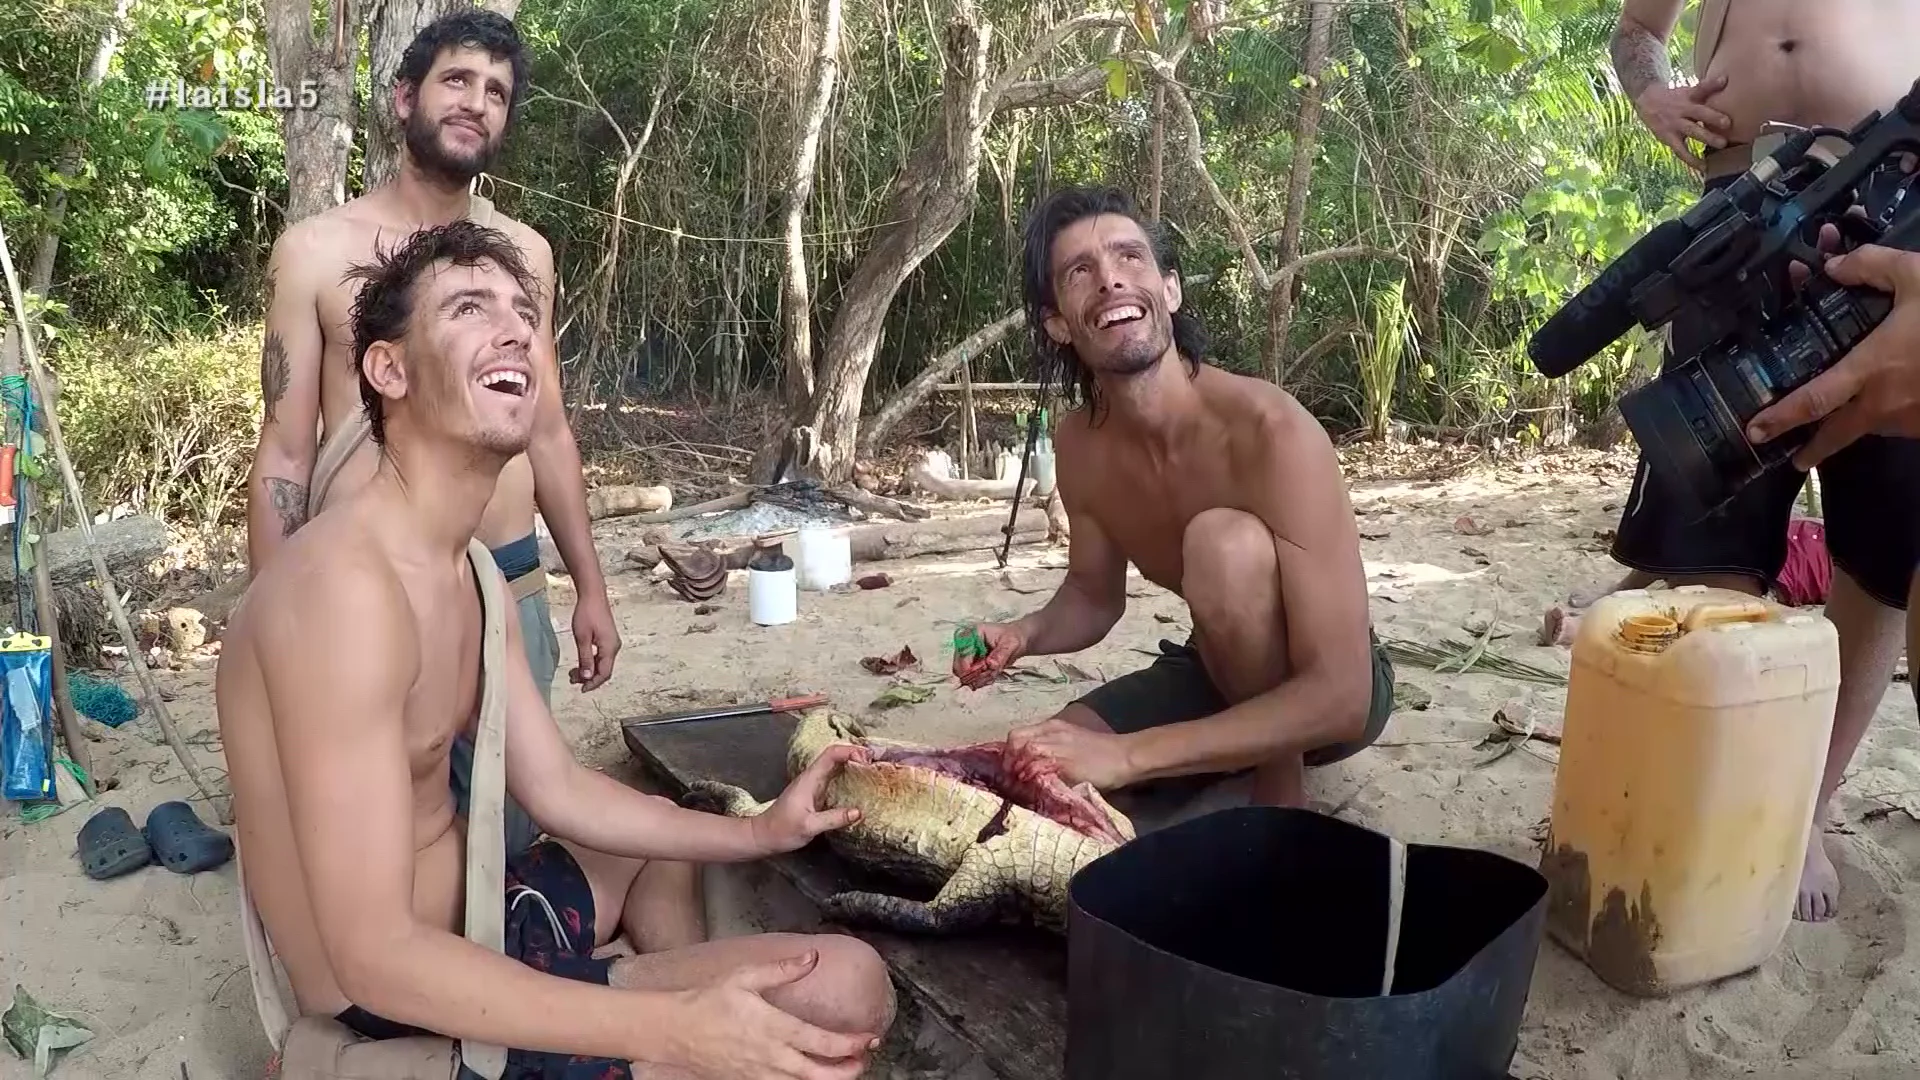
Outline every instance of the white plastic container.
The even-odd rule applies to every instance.
[[[793,622],[797,615],[796,568],[790,564],[785,570],[771,570],[747,569],[750,620],[757,625],[770,626]]]
[[[822,592],[851,579],[850,538],[844,531],[823,526],[803,526],[798,532],[797,588]]]
[[[1052,493],[1055,483],[1055,458],[1050,441],[1043,438],[1035,450],[1030,462],[1030,478],[1036,482],[1032,495],[1044,498]]]

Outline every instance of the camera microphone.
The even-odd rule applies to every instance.
[[[1530,337],[1528,354],[1537,370],[1549,379],[1565,376],[1626,333],[1637,321],[1629,303],[1632,289],[1651,275],[1663,271],[1686,250],[1694,238],[1694,230],[1677,218],[1656,226],[1607,267],[1600,276],[1571,299]]]

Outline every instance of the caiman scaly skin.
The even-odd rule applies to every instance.
[[[851,863],[938,891],[929,903],[873,892],[843,892],[827,899],[827,916],[847,924],[865,923],[903,932],[946,934],[980,927],[991,922],[1028,920],[1057,934],[1066,931],[1069,882],[1079,869],[1118,846],[1116,842],[1087,834],[933,768],[879,761],[844,764],[826,783],[822,808],[858,807],[862,816],[854,824],[824,835],[833,850]],[[788,779],[798,775],[828,747],[844,741],[882,751],[898,750],[939,756],[941,749],[866,737],[854,718],[824,706],[804,712],[788,745]],[[770,807],[742,788],[710,781],[693,781],[684,802],[736,816],[754,816]],[[1078,789],[1127,841],[1135,836],[1131,822],[1089,787]]]

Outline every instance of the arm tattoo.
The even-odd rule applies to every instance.
[[[1643,27],[1622,18],[1611,40],[1611,58],[1621,84],[1629,99],[1636,101],[1650,87],[1668,87],[1671,83],[1671,74],[1664,43]]]
[[[269,329],[266,334],[262,352],[260,375],[266,422],[274,421],[277,406],[286,394],[290,381],[289,359],[279,333]]]
[[[307,521],[308,490],[306,486],[279,477],[269,477],[265,480],[271,503],[281,520],[283,538],[289,536]]]

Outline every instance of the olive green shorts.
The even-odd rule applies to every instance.
[[[1213,682],[1191,637],[1187,643],[1159,642],[1161,655],[1145,668],[1110,681],[1076,701],[1096,713],[1114,732],[1127,734],[1148,728],[1196,720],[1224,711],[1230,703]],[[1395,678],[1392,661],[1372,630],[1372,699],[1364,732],[1358,739],[1315,748],[1303,754],[1304,765],[1318,767],[1348,758],[1376,741],[1384,729],[1394,703]]]

